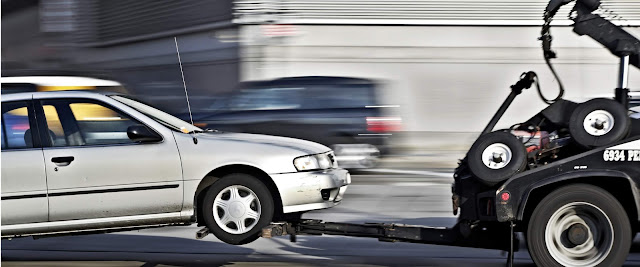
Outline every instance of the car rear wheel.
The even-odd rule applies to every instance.
[[[563,187],[552,192],[539,203],[531,216],[527,232],[527,242],[531,257],[538,266],[621,266],[628,255],[631,243],[631,227],[625,211],[616,198],[606,191],[598,187],[584,184],[577,184]]]
[[[258,238],[262,228],[268,225],[272,220],[274,213],[274,202],[271,194],[265,185],[258,179],[250,175],[244,174],[231,174],[222,178],[213,184],[207,191],[202,208],[205,223],[210,231],[212,233],[223,242],[236,245],[250,243]]]

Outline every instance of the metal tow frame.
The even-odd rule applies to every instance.
[[[519,241],[513,230],[514,224],[509,225],[501,224],[472,225],[466,222],[459,222],[453,228],[404,225],[403,224],[371,223],[358,224],[350,223],[324,222],[319,220],[303,220],[296,222],[289,222],[273,223],[262,229],[261,237],[268,238],[290,235],[291,241],[295,243],[295,235],[330,235],[375,238],[383,242],[401,242],[480,248],[504,250],[508,252],[507,265],[511,266],[513,259],[513,253],[519,249]]]

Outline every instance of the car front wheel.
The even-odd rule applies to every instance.
[[[259,179],[247,174],[231,174],[222,178],[213,184],[207,191],[202,208],[202,213],[206,224],[210,232],[223,242],[236,245],[246,244],[256,240],[259,236],[262,228],[268,225],[272,220],[274,213],[274,202],[271,194],[267,188]]]

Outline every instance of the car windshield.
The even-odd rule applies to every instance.
[[[153,107],[131,99],[121,96],[110,96],[115,100],[124,104],[150,117],[160,123],[174,130],[183,132],[187,133],[192,132],[202,132],[203,130],[190,124],[190,123],[184,121],[160,110]]]

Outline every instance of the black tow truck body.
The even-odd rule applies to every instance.
[[[625,208],[632,223],[639,221],[640,194],[638,186],[640,182],[640,135],[611,146],[591,150],[515,176],[498,188],[495,199],[496,207],[496,219],[501,222],[515,221],[526,222],[531,213],[532,209],[541,198],[556,188],[571,183],[580,183],[591,184],[605,189],[613,194]],[[504,201],[499,197],[506,192],[511,196],[509,201]],[[636,120],[634,123],[639,124]]]
[[[623,140],[602,146],[587,148],[568,142],[550,149],[541,149],[529,153],[526,168],[503,181],[488,184],[474,175],[469,166],[469,156],[462,159],[454,173],[452,188],[452,206],[454,215],[458,215],[458,222],[451,228],[372,223],[359,224],[302,220],[275,223],[262,229],[262,237],[290,235],[293,242],[298,234],[320,235],[324,234],[376,238],[382,241],[419,243],[495,249],[509,251],[508,264],[513,261],[513,252],[519,249],[515,232],[525,231],[533,211],[544,197],[558,188],[572,184],[588,184],[604,189],[616,198],[626,211],[634,233],[640,229],[640,120],[631,118],[627,137]],[[640,68],[640,41],[619,27],[592,12],[600,6],[600,0],[578,0],[574,9],[574,31],[580,35],[587,35],[602,44],[620,59],[619,87],[615,89],[615,100],[628,109],[629,105],[628,73],[630,65]],[[539,131],[546,128],[566,133],[572,112],[578,104],[561,99],[562,94],[554,101],[544,101],[551,105],[520,126],[525,130]],[[517,95],[538,82],[535,73],[530,72],[522,75],[519,81],[511,87],[512,91],[478,138],[490,133]],[[557,80],[559,79],[549,61],[555,54],[551,49],[550,22],[560,7],[574,0],[551,0],[547,8],[541,37],[545,59]]]

